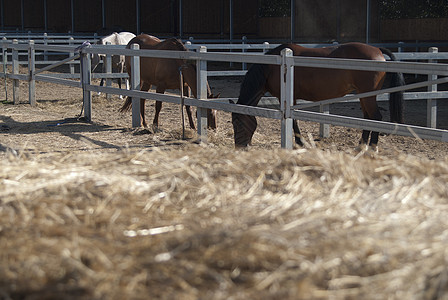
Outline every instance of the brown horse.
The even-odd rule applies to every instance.
[[[140,69],[141,91],[148,91],[152,85],[156,85],[156,93],[163,93],[168,89],[179,89],[181,84],[180,81],[180,70],[182,71],[184,82],[184,92],[189,86],[195,98],[197,95],[197,89],[196,66],[183,59],[141,57],[140,62]],[[127,49],[133,44],[138,44],[141,49],[165,50],[178,51],[189,51],[178,39],[172,38],[162,41],[156,37],[145,34],[140,34],[128,42]],[[214,129],[216,128],[216,111],[207,109],[208,127]],[[153,122],[154,129],[157,129],[159,124],[159,116],[162,106],[162,101],[156,101],[155,114]],[[145,117],[145,99],[141,99],[140,104],[142,126],[147,127],[147,123]],[[129,110],[132,104],[132,100],[129,96],[120,110],[122,112]],[[185,106],[191,128],[196,129],[193,121],[190,106]],[[131,76],[131,72],[130,57],[126,57],[125,61],[128,74]],[[207,82],[208,98],[218,98],[213,96]]]
[[[351,92],[362,93],[381,89],[386,76],[386,72],[302,67],[294,67],[294,99],[303,99],[311,101],[319,101],[343,96]],[[290,48],[295,56],[339,58],[358,59],[385,61],[383,53],[389,56],[391,60],[396,60],[394,55],[387,49],[374,47],[366,44],[358,43],[349,43],[323,48],[307,48],[292,44],[284,44],[266,53],[278,56],[282,49]],[[265,92],[269,92],[276,97],[280,97],[280,66],[255,64],[248,71],[241,86],[238,104],[256,106]],[[244,147],[249,144],[257,126],[256,117],[232,113],[235,143],[235,147]],[[390,107],[390,118],[392,122],[403,123],[403,96],[402,92],[391,93],[389,101]],[[363,114],[365,119],[381,120],[382,116],[378,108],[375,96],[360,99]],[[367,144],[370,136],[370,146],[376,149],[379,133],[364,130],[360,143]],[[404,79],[402,73],[392,73],[390,86],[404,86]],[[302,145],[299,128],[295,119],[293,125],[296,144]]]

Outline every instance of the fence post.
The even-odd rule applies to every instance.
[[[48,36],[47,33],[44,33],[43,36],[43,43],[46,47],[48,45],[48,41],[47,40]],[[48,61],[47,49],[46,51],[45,49],[44,54],[44,61]]]
[[[437,126],[437,99],[427,99],[427,127],[434,128],[438,127]],[[428,92],[437,92],[437,85],[430,85],[432,86],[428,86]],[[430,53],[438,53],[438,48],[436,47],[430,47],[429,50]],[[432,75],[428,75],[428,80],[436,80],[438,76],[434,75],[430,74]],[[429,59],[429,63],[435,63],[438,61],[434,59]]]
[[[36,91],[35,70],[35,52],[34,41],[30,39],[29,43],[28,54],[28,71],[29,75],[28,79],[29,83],[29,104],[33,106],[37,105],[36,104]]]
[[[403,50],[404,46],[404,42],[398,42],[398,52],[400,53],[405,52]]]
[[[196,65],[197,73],[197,99],[203,100],[207,98],[207,62],[198,58]],[[198,133],[200,142],[207,143],[207,109],[201,107],[197,107],[197,116],[198,120],[197,121]],[[206,46],[200,46],[195,51],[202,53],[208,52]]]
[[[246,49],[244,48],[247,43],[247,38],[248,37],[244,36],[242,38],[242,45],[243,47],[242,52],[245,53],[246,51]],[[247,70],[247,64],[248,63],[244,62],[242,64],[242,70]]]
[[[75,72],[75,68],[72,60],[70,63],[69,61],[69,64],[70,74],[74,74]],[[69,46],[72,46],[74,43],[74,39],[75,38],[71,37],[69,39]],[[69,57],[73,57],[75,54],[75,52],[70,52],[69,55]]]
[[[106,76],[110,76],[112,72],[112,57],[110,54],[106,54],[104,63],[105,65]],[[110,77],[107,77],[106,79],[106,87],[110,87],[112,81]],[[111,99],[111,95],[110,94],[106,94],[106,99],[110,100]],[[109,42],[105,42],[107,43],[105,44],[110,46],[112,44]]]
[[[89,122],[91,121],[92,107],[92,96],[91,91],[87,90],[87,86],[91,84],[91,55],[81,50],[81,78],[83,93],[84,118]]]
[[[269,45],[270,47],[269,41],[268,43],[267,41],[263,43],[263,53],[265,53],[269,51]]]
[[[15,75],[19,74],[19,54],[18,49],[13,46],[18,45],[18,40],[14,38],[13,42],[12,55],[12,74]],[[19,89],[20,83],[18,79],[13,79],[13,103],[15,104],[19,104],[20,100]]]
[[[131,69],[132,75],[131,73],[130,80],[131,90],[140,90],[140,57],[137,55],[131,55]],[[141,117],[140,105],[141,99],[137,97],[132,97],[132,127],[140,127],[142,122]],[[139,44],[132,44],[130,49],[135,50],[139,50]]]
[[[328,124],[320,123],[320,127],[319,132],[320,137],[325,138],[329,137],[330,133],[330,125]],[[320,105],[319,107],[319,110],[320,112],[325,114],[329,114],[330,110],[330,105],[328,104],[324,105]]]
[[[282,112],[281,127],[281,147],[287,149],[293,149],[293,120],[291,117],[291,106],[293,105],[294,91],[294,84],[293,86],[294,78],[294,67],[292,59],[293,54],[291,49],[283,49],[281,52],[282,65],[281,66],[281,88],[280,107]]]
[[[6,37],[3,37],[2,40],[2,51],[3,69],[5,94],[5,98],[6,102],[8,100],[7,81],[7,64],[8,60],[7,58],[8,54],[7,53],[7,49],[8,49],[6,45],[7,40]]]

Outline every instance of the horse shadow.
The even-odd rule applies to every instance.
[[[111,126],[92,122],[88,122],[83,118],[67,118],[55,120],[20,122],[15,120],[9,116],[0,115],[0,120],[3,124],[0,123],[0,131],[9,134],[31,134],[39,134],[43,133],[56,132],[62,135],[78,141],[80,140],[84,140],[92,144],[104,148],[115,149],[119,150],[123,147],[116,145],[89,137],[84,133],[103,132],[105,133],[113,131],[123,131],[123,128],[115,128]]]

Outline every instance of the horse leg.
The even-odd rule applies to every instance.
[[[146,99],[142,98],[140,100],[140,112],[141,116],[142,126],[146,128],[148,126],[146,122],[145,115],[145,103]],[[144,81],[140,89],[142,91],[149,91],[151,85],[145,82]]]
[[[217,111],[212,109],[207,109],[207,123],[209,128],[212,129],[216,129],[217,127],[216,121],[217,117]]]
[[[191,129],[195,130],[196,129],[192,115],[191,107],[187,105],[185,105],[185,111],[186,111],[189,123]],[[184,86],[183,89],[183,95],[189,97],[191,97],[190,89],[188,86]]]
[[[293,126],[294,136],[296,144],[302,147],[304,146],[304,145],[301,139],[301,135],[297,120],[293,120]]]
[[[159,115],[162,108],[162,102],[160,101],[156,101],[155,106],[155,113],[153,121],[153,128],[154,132],[158,131],[158,129]],[[156,92],[157,93],[163,94],[165,92],[165,88],[163,87],[157,87]]]
[[[376,96],[361,99],[361,106],[364,114],[364,118],[373,120],[382,121],[382,116],[379,110],[376,100]],[[363,130],[362,137],[360,143],[367,145],[368,140],[370,134],[370,140],[369,145],[372,150],[378,151],[378,146],[377,146],[379,138],[379,132]]]
[[[193,131],[194,130],[196,129],[192,115],[191,107],[187,105],[186,104],[185,108],[189,122],[190,127]]]

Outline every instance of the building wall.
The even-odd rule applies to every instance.
[[[45,22],[44,15],[45,17],[44,9],[43,0],[24,0],[24,27],[27,28],[37,30],[42,30],[46,27],[44,26]]]
[[[71,13],[70,9],[71,5],[70,0],[47,0],[47,24],[49,32],[60,32],[62,33],[71,31]],[[43,2],[37,0],[35,2]]]
[[[122,31],[136,32],[137,28],[136,13],[136,5],[135,0],[105,0],[105,28],[118,29],[118,28]],[[102,22],[101,5],[99,7],[98,19]],[[102,23],[101,22],[95,26],[101,26],[94,31],[98,33],[98,29],[101,28]]]
[[[21,0],[0,0],[3,6],[2,19],[3,30],[13,30],[43,32],[67,33],[72,31],[72,24],[75,33],[91,33],[103,31],[103,20],[101,0],[74,0],[73,23],[72,22],[71,0],[47,0],[47,25],[45,21],[44,0],[23,0],[23,9]],[[366,41],[367,0],[295,0],[295,11],[294,42]],[[136,0],[104,0],[105,6],[104,27],[130,31],[136,33],[138,28],[143,32],[164,37],[171,36],[179,36],[179,8],[180,0],[140,0],[140,22],[136,20]],[[448,35],[448,19],[380,20],[379,14],[379,0],[371,0],[370,42],[387,41],[444,41]],[[230,7],[229,0],[182,0],[183,5],[182,10],[183,37],[229,38],[231,29],[230,22]],[[259,0],[233,0],[233,36],[238,39],[242,36],[261,39],[287,39],[291,38],[290,17],[274,18],[260,18],[258,14]]]
[[[74,32],[81,32],[85,33],[95,31],[95,29],[103,27],[102,25],[101,1],[83,0],[76,0],[75,2],[76,4],[74,8]]]
[[[170,34],[177,35],[178,24],[177,1],[167,1],[169,0],[161,1],[148,0],[141,2],[141,6],[140,21],[141,31],[150,34],[166,36]]]
[[[16,28],[20,30],[22,26],[21,19],[21,2],[16,0],[3,0],[3,9],[4,7],[3,18],[4,18],[3,23],[6,29],[15,30]]]
[[[383,20],[381,22],[381,41],[402,41],[404,42],[409,41],[415,42],[416,41],[446,41],[448,38],[448,18],[429,19],[405,19]]]
[[[366,41],[367,9],[367,1],[355,0],[322,0],[318,1],[312,0],[296,0],[296,26],[295,24],[296,37],[298,40],[315,41],[337,41],[341,42],[352,41]],[[378,31],[379,23],[379,17],[378,0],[370,0],[370,38],[377,41],[379,37]]]
[[[24,17],[22,22],[21,0],[1,0],[4,8],[2,24],[4,30],[19,30],[40,32],[44,31],[62,33],[72,32],[79,33],[91,33],[103,31],[107,28],[116,28],[137,33],[138,26],[136,0],[123,1],[119,0],[105,0],[104,29],[103,20],[102,1],[96,0],[75,0],[72,13],[71,0],[47,0],[47,24],[45,24],[45,11],[44,0],[24,0]],[[140,0],[140,31],[164,36],[171,35],[178,36],[180,32],[179,6],[182,1],[182,30],[184,35],[200,35],[211,38],[228,38],[230,34],[230,7],[229,0],[217,0],[213,1],[207,0]],[[256,37],[258,28],[258,0],[233,0],[233,35]]]

